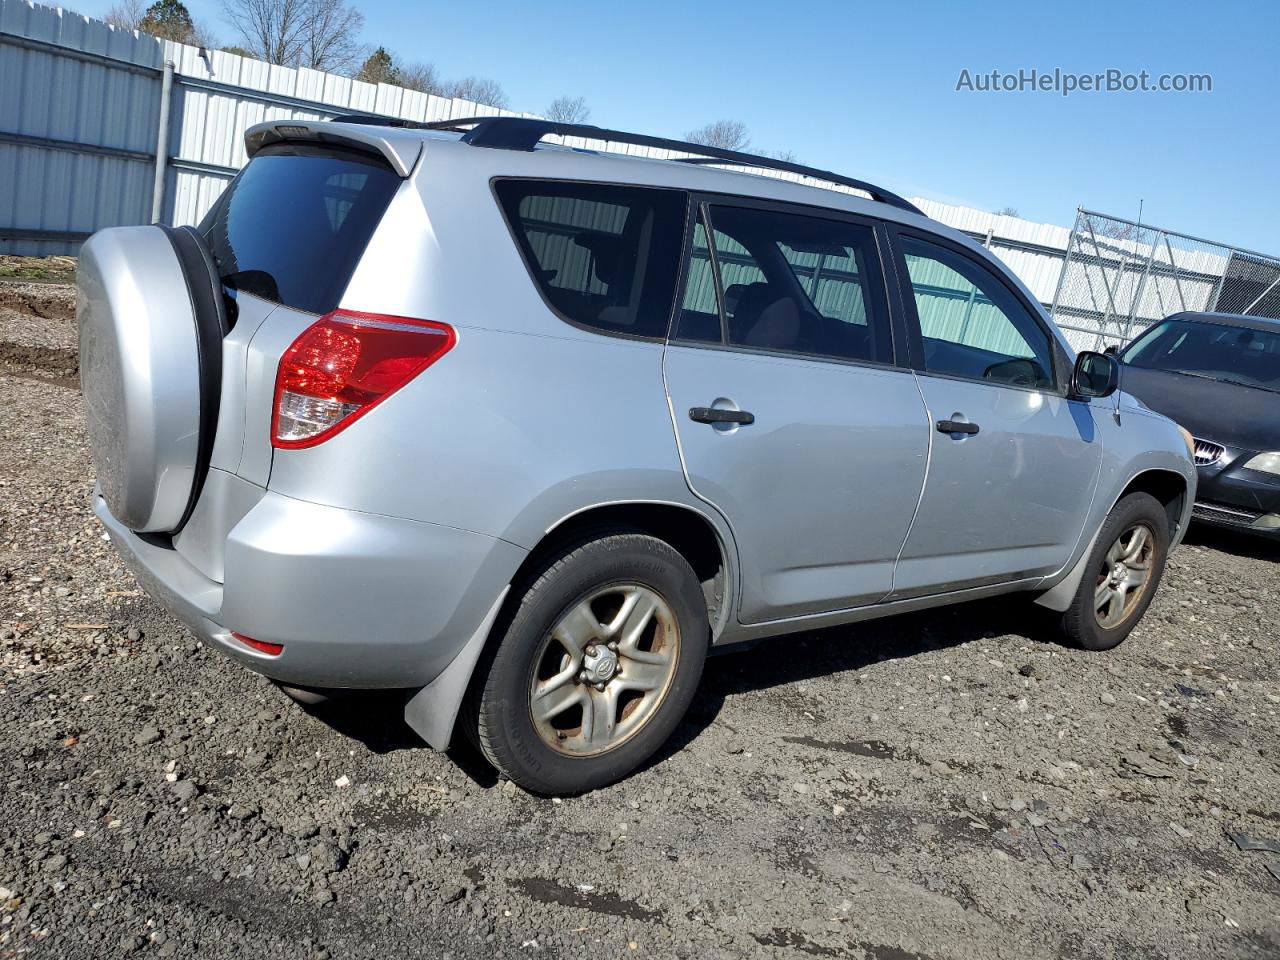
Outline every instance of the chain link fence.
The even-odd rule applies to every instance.
[[[1080,208],[1071,234],[1051,311],[1056,322],[1077,350],[1101,350],[1110,345],[1127,342],[1156,320],[1181,311],[1210,311],[1280,318],[1280,259]]]

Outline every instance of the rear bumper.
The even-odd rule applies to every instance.
[[[267,493],[226,536],[224,584],[208,578],[178,553],[167,539],[133,533],[111,515],[102,497],[95,492],[92,507],[144,590],[206,642],[253,671],[280,681],[301,686],[349,688],[420,687],[436,679],[477,629],[525,556],[525,550],[505,541],[445,526],[338,509]],[[232,637],[232,631],[285,648],[278,657],[261,654]]]

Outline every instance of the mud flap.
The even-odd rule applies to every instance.
[[[509,584],[503,590],[475,632],[452,661],[438,677],[412,697],[405,706],[404,715],[406,723],[434,749],[443,751],[449,748],[458,714],[466,694],[474,669],[503,603],[510,589]]]
[[[1095,532],[1086,549],[1066,577],[1053,587],[1035,598],[1034,603],[1054,611],[1062,613],[1068,609],[1085,574],[1097,540],[1098,532]]]

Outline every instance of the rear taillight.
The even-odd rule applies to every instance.
[[[326,315],[301,334],[286,351],[279,364],[274,395],[272,442],[276,448],[301,448],[316,445],[344,429],[449,351],[456,342],[456,332],[449,326],[427,321],[338,310]]]

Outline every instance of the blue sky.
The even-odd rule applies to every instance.
[[[1280,255],[1280,125],[1279,3],[1181,2],[956,3],[764,2],[473,2],[445,4],[415,0],[363,0],[365,42],[386,45],[401,59],[433,61],[445,76],[488,75],[502,83],[514,108],[538,112],[560,93],[586,97],[594,123],[675,137],[710,120],[735,119],[748,124],[756,148],[793,150],[802,162],[879,182],[891,190],[993,210],[1010,205],[1030,219],[1070,225],[1076,205],[1134,218],[1143,199],[1145,222]],[[961,93],[954,88],[962,68],[974,73],[1038,68],[1090,73],[1107,70],[1211,74],[1212,93]],[[194,15],[232,43],[217,0],[186,0]],[[111,0],[76,3],[85,14],[102,14]]]

